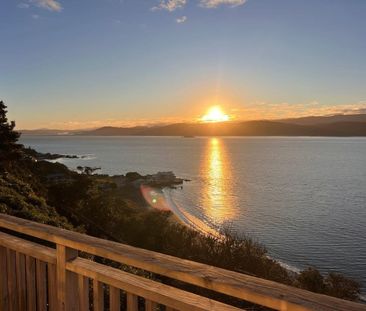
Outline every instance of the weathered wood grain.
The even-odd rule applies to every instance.
[[[110,286],[110,292],[109,290],[110,300],[110,311],[120,311],[120,289],[113,286]]]
[[[6,252],[7,256],[7,274],[8,288],[9,311],[17,311],[19,308],[18,302],[17,287],[16,266],[16,252],[8,248],[7,248]]]
[[[26,274],[27,296],[27,310],[30,311],[35,311],[37,310],[36,299],[37,299],[36,294],[36,263],[35,259],[29,256],[26,256]]]
[[[79,305],[79,309],[80,311],[89,310],[89,278],[79,275],[78,278],[78,285]]]
[[[48,305],[49,311],[57,311],[58,306],[57,291],[57,276],[56,265],[54,264],[48,263],[47,266],[47,277],[48,301]]]
[[[57,289],[58,305],[59,311],[69,311],[78,310],[79,305],[78,300],[77,293],[78,276],[73,273],[66,271],[66,263],[70,260],[76,258],[78,255],[78,251],[58,244],[57,247],[57,266],[56,264],[57,272]]]
[[[34,242],[29,241],[1,232],[0,233],[0,245],[7,248],[42,261],[51,263],[56,264],[56,252],[54,249],[34,243]]]
[[[7,269],[7,252],[5,247],[1,246],[1,242],[0,245],[0,267],[1,271],[0,282],[0,310],[9,310],[9,298],[8,290]]]
[[[37,307],[37,311],[46,311],[47,309],[47,274],[46,263],[41,261],[37,259],[36,262],[36,281]]]
[[[18,252],[16,252],[16,266],[17,288],[17,292],[19,309],[22,310],[26,310],[27,303],[26,290],[27,290],[26,283],[26,260],[25,255]]]
[[[138,311],[138,296],[134,295],[130,293],[127,293],[127,311]]]
[[[150,300],[146,300],[145,303],[145,311],[156,311],[157,309],[158,304]]]
[[[104,309],[104,293],[103,284],[97,280],[94,279],[93,282],[93,303],[94,311],[103,311]]]

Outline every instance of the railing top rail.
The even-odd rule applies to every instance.
[[[270,281],[219,268],[158,253],[78,233],[6,215],[0,213],[0,227],[4,228],[58,244],[139,268],[155,273],[212,290],[278,310],[293,310],[297,311],[312,310],[355,310],[366,311],[366,305],[360,304],[310,292]]]

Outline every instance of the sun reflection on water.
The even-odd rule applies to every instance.
[[[230,160],[226,152],[224,141],[219,138],[211,138],[208,141],[201,169],[201,173],[205,180],[202,199],[203,200],[202,204],[205,210],[206,215],[216,224],[220,224],[231,221],[236,216],[235,202],[235,198],[232,187],[232,170]]]

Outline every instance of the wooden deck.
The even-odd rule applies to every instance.
[[[120,310],[137,311],[143,307],[146,311],[161,310],[171,311],[176,310],[198,311],[211,310],[235,311],[239,309],[153,280],[98,263],[92,260],[79,257],[80,252],[87,253],[211,290],[276,310],[291,310],[300,311],[311,310],[338,311],[366,310],[366,305],[317,294],[270,281],[198,263],[105,240],[5,215],[0,214],[0,229],[7,229],[0,234],[0,311],[39,310],[63,311],[68,310],[92,310],[99,311],[104,310],[105,305],[109,305],[109,310]],[[50,242],[48,246],[33,242],[34,240]],[[20,232],[23,238],[18,238]]]

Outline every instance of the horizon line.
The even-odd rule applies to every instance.
[[[67,128],[53,128],[51,127],[27,128],[15,129],[19,132],[26,131],[62,131],[66,132],[85,131],[90,131],[108,127],[115,128],[128,128],[147,127],[145,128],[160,127],[167,126],[177,124],[201,124],[236,123],[241,122],[264,121],[269,121],[276,122],[290,120],[296,120],[310,118],[323,118],[341,116],[349,116],[366,115],[366,112],[361,112],[357,113],[337,113],[318,115],[310,115],[294,117],[277,118],[272,118],[240,119],[234,119],[226,121],[216,122],[207,122],[199,120],[190,121],[184,120],[173,122],[154,122],[150,123],[148,122],[139,124],[135,124],[130,126],[124,125],[109,125],[107,124],[93,127]],[[125,123],[129,121],[120,121]]]

